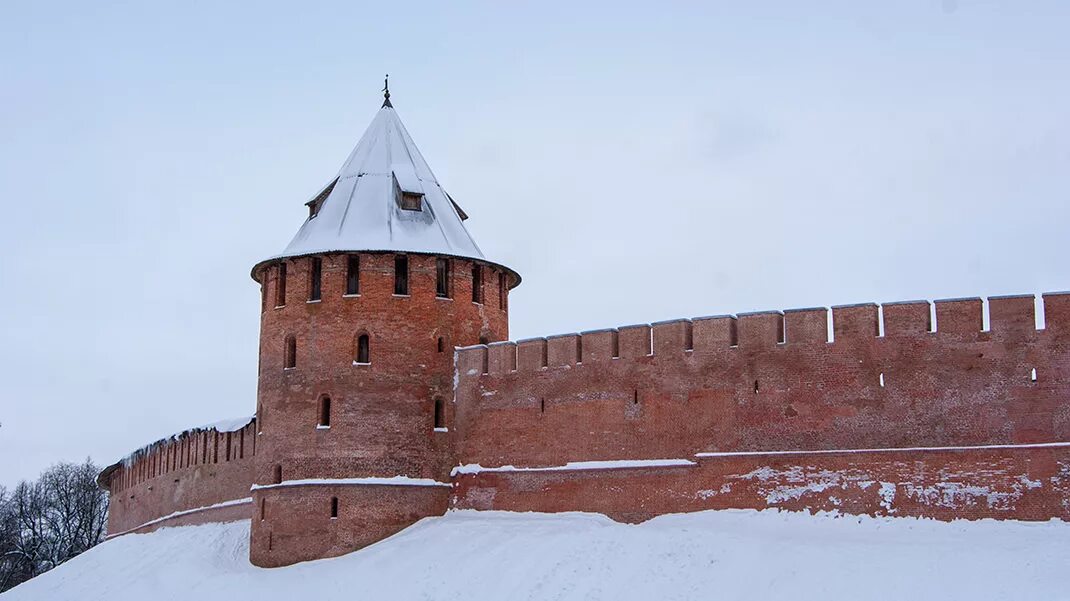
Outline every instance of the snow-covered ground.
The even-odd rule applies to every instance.
[[[153,534],[127,535],[103,544],[64,565],[0,596],[3,601],[154,601],[317,600],[547,600],[792,599],[917,599],[1070,599],[1070,523],[976,522],[945,523],[905,518],[866,518],[751,511],[723,511],[664,516],[640,525],[623,525],[593,514],[527,514],[461,511],[425,520],[386,541],[347,556],[276,569],[255,569],[247,560],[248,522],[163,529]]]

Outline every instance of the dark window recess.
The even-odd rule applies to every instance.
[[[434,404],[434,428],[445,428],[444,404],[442,399],[435,399]]]
[[[449,298],[450,267],[450,263],[449,259],[441,258],[436,258],[436,296],[440,298]]]
[[[260,508],[260,519],[261,521],[265,520],[266,513],[265,508],[266,510],[266,499],[262,498],[261,497]]]
[[[333,519],[338,517],[338,512],[339,502],[337,497],[332,497],[330,503],[330,517]]]
[[[498,284],[499,306],[501,310],[507,310],[507,303],[508,291],[506,283],[506,274],[502,272],[498,274]]]
[[[306,203],[309,209],[309,219],[315,218],[318,214],[324,202],[334,188],[337,182],[336,178],[311,200]]]
[[[296,338],[292,335],[288,335],[285,341],[284,358],[284,368],[292,368],[296,367]]]
[[[437,341],[437,351],[440,353],[444,352],[445,348],[445,341],[443,337],[439,337]]]
[[[310,260],[310,288],[309,301],[315,301],[321,300],[322,288],[322,258],[315,257]]]
[[[282,469],[281,465],[275,465],[273,472],[273,480],[274,484],[282,484]]]
[[[476,303],[483,303],[482,277],[482,266],[475,264],[472,268],[472,301]]]
[[[361,334],[357,340],[357,344],[355,362],[362,364],[370,364],[370,345],[369,336],[366,334]]]
[[[403,210],[418,211],[422,211],[422,194],[406,192],[402,192],[400,196],[400,206]]]
[[[287,268],[287,263],[280,263],[278,269],[278,277],[276,302],[276,306],[284,306],[286,303],[286,290]]]
[[[355,295],[360,293],[359,278],[359,255],[349,255],[347,258],[347,274],[346,295]]]
[[[394,295],[409,295],[409,281],[408,283],[409,268],[408,257],[405,255],[395,255],[395,278]]]
[[[326,396],[321,397],[319,404],[319,417],[318,426],[323,427],[330,427],[331,423],[331,401],[330,397],[325,395]]]

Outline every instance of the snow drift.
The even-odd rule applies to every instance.
[[[0,596],[3,601],[42,600],[116,601],[213,600],[366,599],[565,600],[578,599],[793,599],[1069,599],[1070,589],[1070,524],[1061,522],[1032,523],[989,520],[947,523],[909,518],[876,518],[739,510],[662,516],[640,525],[619,524],[595,514],[530,514],[460,511],[422,521],[392,538],[347,556],[274,569],[259,569],[248,563],[248,522],[169,528],[149,534],[126,535],[107,542],[65,564]]]

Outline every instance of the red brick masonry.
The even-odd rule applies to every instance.
[[[253,516],[252,558],[259,565],[279,565],[339,554],[370,544],[446,507],[526,511],[593,511],[636,522],[664,513],[730,508],[833,510],[851,514],[926,516],[936,518],[1070,519],[1070,293],[1043,295],[1045,328],[1035,329],[1033,296],[989,298],[990,327],[983,331],[981,299],[836,307],[830,311],[812,309],[690,319],[522,341],[467,345],[443,362],[435,344],[441,334],[452,346],[502,338],[507,331],[505,304],[488,291],[484,305],[472,305],[468,263],[459,262],[453,300],[434,300],[430,258],[415,260],[411,298],[394,298],[387,288],[390,259],[372,256],[361,302],[341,298],[338,281],[326,282],[323,303],[295,302],[280,310],[266,308],[261,363],[261,411],[268,424],[259,437],[244,429],[245,454],[231,449],[231,459],[196,463],[219,444],[199,431],[159,445],[102,475],[112,490],[111,532],[129,531],[170,514],[237,500],[235,505],[172,516],[161,522],[227,519],[223,514]],[[353,366],[349,356],[356,331],[373,333],[373,367]],[[339,404],[329,432],[315,429],[316,399],[327,392]],[[282,340],[291,331],[300,335],[297,372],[282,370]],[[445,431],[432,428],[433,397],[445,395]],[[297,258],[292,285],[299,299],[304,276]],[[274,466],[282,466],[282,484],[274,483]],[[330,260],[325,271],[337,273],[340,263]],[[257,453],[255,478],[247,457]],[[264,453],[248,445],[258,437]]]

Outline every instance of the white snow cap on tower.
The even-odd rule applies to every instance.
[[[282,254],[272,259],[341,251],[372,251],[432,253],[484,260],[482,253],[462,223],[467,217],[439,184],[390,103],[389,96],[334,179],[309,201],[310,215]]]

